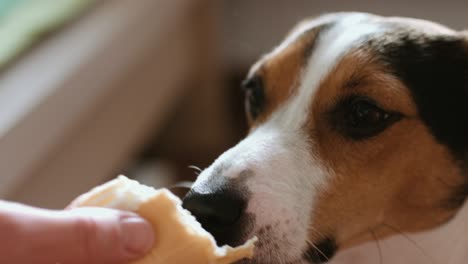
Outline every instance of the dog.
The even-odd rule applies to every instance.
[[[364,13],[332,13],[299,23],[287,36],[284,41],[252,66],[244,83],[246,111],[250,128],[248,136],[223,154],[201,173],[182,203],[221,244],[238,245],[254,235],[259,239],[254,258],[241,263],[323,263],[333,258],[336,252],[376,239],[382,239],[401,232],[417,232],[432,229],[450,221],[463,205],[468,193],[468,33],[451,29],[436,23],[411,18],[385,17]]]

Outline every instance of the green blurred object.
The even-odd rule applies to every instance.
[[[63,24],[77,16],[96,0],[0,0],[0,69],[10,62],[29,47],[37,41],[44,35],[56,29]]]

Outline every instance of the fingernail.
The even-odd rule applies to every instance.
[[[152,248],[154,240],[153,234],[153,230],[150,224],[142,218],[133,216],[121,219],[120,225],[124,243],[125,249],[132,254],[137,255],[141,255],[148,252]]]

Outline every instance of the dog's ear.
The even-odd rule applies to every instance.
[[[463,53],[464,55],[464,69],[465,81],[464,85],[465,97],[465,101],[468,105],[468,29],[464,30],[463,29],[460,33],[462,37],[464,40],[464,48],[465,52]],[[464,168],[467,174],[468,174],[468,149],[465,149],[464,162]],[[468,183],[467,183],[465,191],[466,191],[467,196],[468,198]],[[465,117],[465,122],[468,122],[468,117]]]
[[[465,88],[466,102],[468,102],[468,30],[465,30],[461,32],[465,40],[465,51],[466,49],[465,57],[466,55],[465,64]],[[468,174],[468,150],[466,150],[465,153],[465,160],[464,158],[465,164],[465,170]],[[466,187],[467,193],[468,195],[468,183]],[[467,120],[468,118],[468,117],[466,118]]]
[[[438,141],[449,148],[456,158],[468,162],[468,41],[468,31],[454,35],[447,35],[443,34],[425,38],[421,38],[409,35],[398,43],[391,45],[387,48],[386,54],[397,75],[409,89],[417,106],[421,118],[426,124]]]

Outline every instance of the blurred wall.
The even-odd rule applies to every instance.
[[[394,15],[418,17],[439,21],[455,28],[462,28],[465,23],[468,4],[461,0],[454,0],[450,2],[404,1],[363,0],[347,1],[330,0],[326,1],[300,0],[287,1],[281,0],[226,0],[222,1],[208,0],[194,13],[191,31],[201,40],[198,44],[204,52],[199,53],[196,60],[200,69],[190,81],[186,83],[187,92],[179,101],[178,105],[161,131],[155,131],[153,140],[147,144],[142,155],[144,162],[158,160],[168,161],[177,168],[175,174],[180,179],[196,179],[193,170],[187,169],[188,165],[197,165],[203,168],[207,166],[224,151],[238,142],[247,133],[243,111],[243,96],[239,85],[251,64],[263,54],[279,43],[288,31],[300,20],[327,12],[346,11],[363,11],[386,15]]]
[[[318,1],[314,0],[294,0],[290,1],[278,0],[224,0],[221,16],[222,23],[223,51],[226,63],[237,67],[252,62],[261,55],[279,43],[288,31],[299,21],[305,18],[319,15],[327,12],[348,11],[357,11],[368,12],[390,16],[408,16],[436,21],[458,29],[468,28],[468,0],[430,1],[418,0],[414,1],[402,0],[388,1],[382,0],[355,0],[351,1],[337,0]]]
[[[406,1],[362,0],[346,1],[330,0],[326,1],[300,0],[287,1],[281,0],[233,0],[215,1],[211,0],[197,12],[193,22],[204,25],[212,35],[200,36],[204,41],[200,42],[208,52],[199,54],[200,65],[211,65],[198,73],[199,80],[186,84],[191,86],[163,131],[157,133],[153,143],[148,145],[147,151],[150,155],[150,159],[164,159],[175,163],[181,169],[176,173],[181,178],[195,179],[193,171],[187,169],[187,165],[194,164],[203,167],[207,166],[219,155],[240,140],[246,134],[246,130],[243,108],[243,96],[239,86],[249,67],[255,60],[278,44],[290,29],[300,20],[327,12],[346,11],[363,11],[386,15],[410,16],[439,21],[450,26],[461,29],[467,24],[468,1],[457,0],[433,2],[425,1]]]

